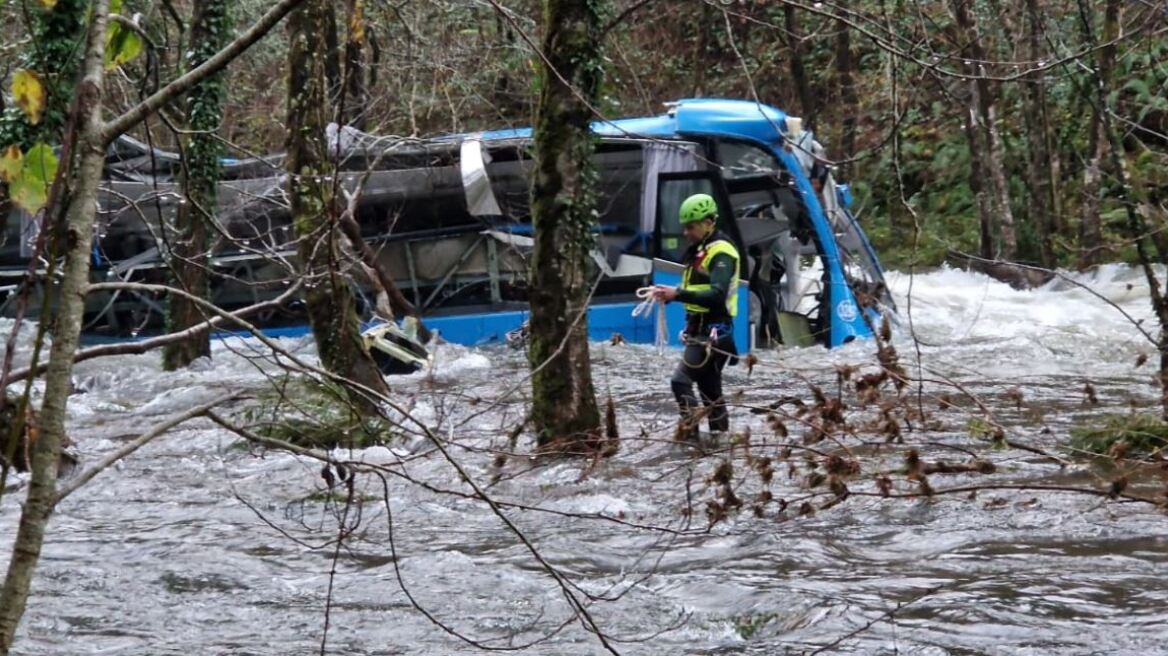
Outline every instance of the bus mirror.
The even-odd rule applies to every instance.
[[[845,208],[851,208],[854,200],[853,195],[848,184],[836,184],[837,194],[837,198],[840,205]]]

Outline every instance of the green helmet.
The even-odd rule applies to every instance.
[[[689,196],[681,205],[679,213],[680,223],[684,225],[690,223],[703,220],[707,218],[713,218],[717,216],[717,206],[713,198],[709,194],[700,193]]]

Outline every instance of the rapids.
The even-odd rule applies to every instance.
[[[651,346],[594,343],[595,381],[601,400],[612,397],[622,439],[620,452],[607,462],[532,460],[526,435],[499,471],[495,456],[524,412],[526,362],[521,351],[440,346],[435,370],[390,380],[404,434],[388,447],[333,452],[336,457],[382,465],[387,476],[358,475],[350,510],[326,493],[319,461],[251,447],[206,419],[193,420],[147,446],[69,497],[54,516],[14,654],[275,655],[319,653],[327,624],[327,654],[480,654],[456,635],[529,654],[600,654],[606,649],[574,614],[566,595],[582,603],[615,652],[626,654],[1164,654],[1168,608],[1168,538],[1164,514],[1153,506],[1053,490],[983,489],[977,493],[889,499],[859,494],[803,517],[801,499],[819,507],[832,496],[824,489],[808,490],[802,452],[779,463],[782,442],[757,409],[789,396],[811,404],[810,384],[837,394],[837,365],[876,371],[874,343],[853,343],[831,352],[814,348],[762,352],[750,373],[741,365],[726,373],[735,432],[751,432],[750,459],[740,445],[730,455],[735,493],[744,504],[710,527],[707,510],[716,497],[711,477],[729,454],[700,455],[669,442],[676,415],[667,383],[676,353],[660,359]],[[961,462],[971,454],[994,461],[994,474],[934,474],[934,489],[1031,483],[1104,489],[1111,471],[1064,451],[1069,428],[1100,414],[1156,405],[1154,346],[1118,309],[1154,330],[1145,283],[1137,270],[1112,265],[1087,276],[1055,281],[1041,289],[1020,292],[977,274],[948,269],[890,276],[902,317],[893,342],[909,375],[955,383],[985,402],[1013,440],[1068,460],[1064,467],[1030,451],[994,448],[978,431],[980,410],[951,386],[931,381],[918,390],[932,420],[902,428],[905,445],[881,446],[884,436],[869,432],[814,445],[823,452],[844,447],[858,457],[864,472],[848,483],[856,493],[874,492],[873,472],[897,470],[909,445],[925,458]],[[216,343],[213,359],[176,374],[162,372],[157,353],[90,361],[77,365],[68,427],[83,463],[92,463],[165,418],[234,389],[262,393],[280,371],[257,341],[235,339]],[[7,563],[26,481],[16,476],[0,507],[0,560]],[[849,422],[859,426],[876,411],[860,408],[849,381],[842,386]],[[761,455],[775,459],[770,503],[759,504]],[[312,341],[284,339],[281,346],[313,362]],[[476,497],[460,471],[501,505],[493,510]],[[1131,488],[1150,495],[1164,487],[1152,474]],[[334,543],[342,520],[351,530],[339,552]],[[958,408],[937,410],[941,393],[951,393]],[[794,420],[785,422],[797,446],[804,429]],[[903,476],[893,476],[897,493],[914,491]],[[417,424],[443,440],[444,456]],[[550,576],[533,551],[559,573]],[[905,396],[917,404],[916,385]]]

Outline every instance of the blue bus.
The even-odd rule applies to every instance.
[[[678,219],[679,203],[694,192],[710,193],[720,205],[723,231],[734,239],[743,258],[736,339],[740,353],[773,345],[822,345],[830,348],[871,336],[878,320],[896,312],[879,261],[852,211],[848,187],[834,179],[822,147],[797,118],[756,102],[720,99],[688,99],[667,103],[662,115],[595,122],[598,218],[593,256],[597,285],[588,314],[592,338],[652,343],[658,334],[654,318],[632,316],[639,287],[677,281],[684,244]],[[509,129],[420,140],[368,134],[346,127],[329,126],[330,151],[336,155],[340,186],[357,198],[355,217],[363,238],[426,324],[449,341],[471,345],[501,342],[519,333],[527,317],[528,262],[532,245],[529,195],[533,148],[530,129]],[[297,274],[295,234],[288,213],[282,155],[224,160],[210,271],[213,302],[234,310],[279,294]],[[179,156],[122,137],[108,151],[94,259],[94,278],[165,282],[169,222],[182,198],[178,192]],[[163,326],[162,300],[142,293],[90,297],[86,325],[90,332],[117,337]],[[6,298],[27,270],[28,218],[12,214],[0,250],[0,315],[8,311]],[[295,303],[261,316],[258,323],[274,336],[306,333],[304,310]],[[355,292],[370,313],[377,305],[371,285],[358,265],[349,267]],[[666,314],[672,343],[683,324],[681,306],[671,303]]]
[[[685,249],[677,216],[681,200],[696,192],[710,193],[720,205],[724,231],[734,239],[745,257],[739,317],[736,336],[740,352],[776,344],[837,346],[872,335],[873,326],[896,309],[877,256],[852,211],[849,187],[835,180],[821,145],[802,126],[802,121],[761,103],[722,99],[687,99],[669,103],[661,115],[597,122],[592,127],[599,140],[595,161],[601,179],[598,241],[609,264],[604,273],[613,283],[626,278],[665,284],[676,284],[679,268],[674,266]],[[530,224],[523,221],[527,187],[506,184],[508,179],[524,179],[495,158],[504,150],[530,148],[531,129],[513,129],[453,137],[463,143],[478,139],[483,156],[483,176],[493,194],[511,201],[488,206],[484,215],[505,218],[494,225],[512,235],[527,233]],[[592,306],[589,323],[592,337],[600,339],[617,332],[635,342],[651,342],[655,334],[651,320],[629,318],[630,299],[621,297],[621,285],[611,284]],[[491,338],[522,320],[519,315],[491,312],[428,320],[466,343]],[[683,325],[681,307],[669,306],[669,326]],[[482,197],[489,196],[485,181]]]

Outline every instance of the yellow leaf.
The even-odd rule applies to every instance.
[[[22,175],[10,184],[9,195],[16,206],[30,214],[35,214],[47,203],[47,189],[42,182],[28,179]]]
[[[364,5],[363,0],[355,0],[352,8],[352,12],[350,18],[350,41],[354,43],[363,44],[365,41],[365,28]]]
[[[21,171],[23,163],[23,155],[19,147],[14,144],[5,149],[2,155],[0,155],[0,180],[7,182],[13,181]]]
[[[16,103],[26,114],[31,124],[38,124],[46,102],[45,90],[40,78],[35,72],[25,69],[20,69],[14,74],[12,84],[12,94]]]
[[[40,0],[42,5],[47,9],[53,9],[57,3],[57,0]]]

